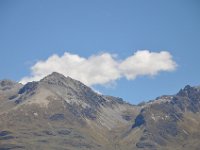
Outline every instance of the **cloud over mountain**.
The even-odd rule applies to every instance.
[[[89,86],[98,84],[102,85],[107,84],[123,77],[127,78],[129,80],[134,79],[138,76],[148,75],[152,76],[157,74],[161,71],[172,71],[176,69],[176,62],[172,59],[172,55],[167,51],[155,52],[151,52],[147,50],[141,50],[136,52],[132,55],[123,60],[121,60],[109,53],[102,53],[97,55],[93,55],[87,58],[82,57],[78,55],[66,52],[61,57],[55,54],[51,56],[46,60],[41,60],[34,64],[31,68],[31,75],[22,78],[20,82],[25,83],[32,81],[37,81],[41,79],[47,75],[53,72],[58,72],[66,76],[69,76],[75,79],[79,80]]]

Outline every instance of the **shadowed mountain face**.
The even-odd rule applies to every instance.
[[[38,82],[31,82],[24,85],[8,80],[4,80],[0,81],[0,150],[9,150],[13,149],[20,150],[26,149],[35,150],[52,150],[56,149],[63,150],[82,150],[86,149],[99,150],[131,150],[135,149],[142,150],[152,150],[161,149],[165,150],[178,149],[198,149],[200,145],[198,141],[200,140],[200,91],[198,87],[193,87],[187,86],[179,91],[177,95],[159,97],[155,100],[139,106],[132,105],[125,102],[120,98],[110,96],[106,96],[98,94],[82,83],[69,77],[66,77],[58,73],[53,73]]]

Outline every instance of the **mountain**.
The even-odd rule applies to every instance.
[[[36,82],[30,82],[24,85],[8,80],[0,80],[0,150],[62,150],[84,150],[88,149],[97,150],[167,150],[175,149],[178,150],[199,149],[200,131],[200,88],[187,86],[179,91],[176,95],[162,96],[141,105],[133,105],[126,102],[120,98],[98,94],[82,83],[69,77],[67,77],[55,72]]]
[[[176,95],[172,96],[167,96],[158,98],[155,103],[143,108],[138,116],[136,117],[135,122],[132,127],[133,130],[137,128],[142,128],[142,134],[139,140],[136,144],[136,148],[147,149],[162,149],[166,150],[170,149],[185,150],[192,149],[190,150],[195,150],[199,149],[200,143],[199,144],[200,136],[200,89],[197,87],[192,87],[188,85],[184,87],[186,88],[180,90]]]

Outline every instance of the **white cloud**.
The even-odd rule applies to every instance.
[[[54,55],[50,56],[47,60],[39,61],[31,67],[31,75],[26,77],[22,78],[20,82],[24,84],[31,81],[37,81],[41,79],[47,75],[53,72],[58,72],[66,76],[69,76],[75,79],[79,80],[89,86],[98,84],[103,85],[114,82],[118,79],[125,77],[128,79],[134,79],[138,76],[144,75],[148,75],[152,76],[157,74],[161,71],[171,71],[175,70],[176,66],[178,65],[174,62],[170,53],[166,51],[156,52],[150,52],[147,50],[141,50],[143,51],[138,51],[124,60],[119,60],[113,55],[108,53],[104,53],[97,55],[93,55],[88,58],[81,57],[81,56],[65,52],[63,56]]]
[[[120,69],[123,75],[128,79],[134,79],[138,76],[143,75],[150,75],[152,76],[157,74],[161,71],[171,71],[175,70],[176,66],[177,66],[175,62],[172,59],[172,57],[169,52],[163,51],[162,51],[158,53],[154,52],[149,52],[148,50],[144,50],[142,51],[138,51],[133,55],[127,58],[124,61],[123,60],[119,66]]]

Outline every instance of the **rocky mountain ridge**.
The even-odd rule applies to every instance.
[[[36,82],[31,82],[24,85],[8,80],[4,80],[0,81],[0,150],[10,150],[14,149],[19,150],[25,149],[36,150],[54,149],[65,150],[82,150],[86,149],[99,150],[118,150],[122,149],[127,150],[149,150],[192,149],[198,149],[200,145],[198,141],[200,140],[200,89],[196,87],[187,86],[174,95],[158,97],[156,100],[148,102],[142,105],[132,105],[125,102],[120,98],[110,96],[106,96],[98,94],[81,82],[55,72]]]

